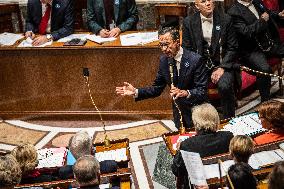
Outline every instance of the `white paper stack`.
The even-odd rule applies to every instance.
[[[60,147],[62,148],[51,148],[41,149],[37,151],[38,155],[38,159],[39,163],[37,167],[38,168],[44,168],[59,167],[63,166],[65,162],[67,153],[67,149],[64,147]]]
[[[152,42],[157,41],[158,39],[158,32],[143,32],[139,33],[133,33],[124,35],[120,35],[120,37],[121,45],[124,46],[143,45]]]
[[[227,125],[225,125],[223,129],[220,130],[225,131],[229,131],[233,133],[235,135],[233,136],[240,135],[244,135],[251,136],[267,130],[263,128],[262,127],[261,122],[258,116],[258,113],[253,113],[234,118],[232,120],[231,119]]]
[[[101,152],[97,152],[96,151],[95,156],[99,162],[106,160],[114,160],[118,162],[122,161],[126,161],[127,159],[126,148],[120,148],[120,149],[105,151]]]
[[[32,44],[33,40],[31,38],[27,38],[27,39],[22,41],[18,46],[19,47],[36,47],[34,48],[39,47],[43,47],[48,46],[52,44],[52,41],[50,41],[38,46],[33,46]]]
[[[6,46],[10,46],[14,44],[14,43],[20,39],[22,39],[24,36],[21,34],[10,33],[4,32],[6,33],[1,33],[0,36],[0,45]]]
[[[107,38],[103,38],[99,36],[92,34],[94,35],[88,35],[86,38],[91,41],[101,44],[101,43],[110,42],[115,40],[117,39],[113,37]]]

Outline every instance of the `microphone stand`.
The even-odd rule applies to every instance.
[[[103,125],[103,129],[105,137],[104,140],[104,145],[107,147],[111,146],[110,145],[110,140],[107,135],[106,132],[105,123],[103,119],[100,111],[97,107],[92,96],[89,82],[89,73],[88,68],[83,68],[83,73],[87,87],[88,87],[88,93],[91,100],[92,104],[95,108],[96,110],[99,114],[100,119]]]
[[[182,117],[183,119],[181,111],[177,103],[176,102],[174,96],[172,99],[176,108],[177,108],[180,116],[180,125],[179,132],[180,134],[184,134],[185,132],[185,126],[184,128]],[[173,63],[171,63],[173,62],[169,63],[169,68],[171,83],[171,87],[175,86],[174,85],[173,80],[173,74],[174,76],[173,71]]]

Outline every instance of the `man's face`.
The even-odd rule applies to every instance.
[[[42,4],[46,4],[49,3],[49,5],[52,0],[40,0]]]
[[[214,8],[213,0],[195,0],[195,5],[198,10],[199,10],[202,15],[206,17],[210,17],[212,15]]]
[[[175,57],[179,50],[180,46],[179,41],[177,40],[173,40],[171,35],[169,31],[168,33],[159,36],[159,45],[162,51],[167,57],[171,57],[171,58]]]

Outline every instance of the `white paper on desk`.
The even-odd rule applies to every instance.
[[[9,46],[13,45],[14,43],[20,39],[22,39],[24,37],[23,34],[19,34],[4,32],[5,33],[1,33],[0,36],[0,45]]]
[[[90,34],[72,34],[68,36],[60,39],[56,42],[67,42],[73,39],[78,38],[82,40],[86,40],[87,38]]]
[[[141,41],[142,45],[145,44],[153,42],[158,40],[158,31],[154,32],[146,32],[140,33],[141,35]]]
[[[112,37],[107,38],[103,38],[94,34],[92,35],[88,35],[86,38],[91,41],[98,43],[110,42],[116,40],[116,38]]]
[[[181,150],[182,157],[184,161],[188,174],[191,184],[198,185],[207,185],[205,172],[203,164],[199,153],[189,152]]]
[[[258,164],[259,167],[269,165],[274,163],[278,161],[281,161],[282,159],[278,154],[273,151],[263,151],[261,152],[260,152],[253,154],[252,155],[250,158],[251,159],[255,162],[255,164]],[[250,163],[251,163],[249,159],[249,164],[253,167]],[[255,166],[257,165],[255,165],[253,165]]]
[[[120,37],[121,45],[124,46],[130,46],[142,44],[141,36],[140,33],[130,33],[132,34],[120,35]]]
[[[19,47],[44,47],[52,44],[52,41],[50,41],[38,46],[33,46],[32,44],[32,40],[30,38],[26,38],[28,39],[22,41],[18,46]]]

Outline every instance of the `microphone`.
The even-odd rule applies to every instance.
[[[173,69],[174,63],[173,58],[168,58],[169,70],[170,74],[171,84],[174,85],[173,82],[174,78]]]
[[[83,68],[83,76],[85,77],[89,77],[89,69],[87,68]]]

